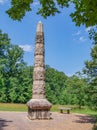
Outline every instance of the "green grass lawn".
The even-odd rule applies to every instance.
[[[27,111],[27,107],[26,104],[20,104],[6,103],[0,103],[0,111],[21,111],[22,112]]]
[[[0,103],[0,111],[17,111],[24,112],[28,110],[26,109],[28,109],[26,104],[21,104],[7,103]],[[93,115],[97,115],[97,111],[94,111],[90,109],[87,107],[82,107],[82,109],[80,109],[76,106],[72,105],[64,105],[61,107],[68,107],[72,108],[71,113],[75,113],[86,114]],[[53,105],[51,109],[52,112],[59,112],[59,107],[60,109],[61,105]]]

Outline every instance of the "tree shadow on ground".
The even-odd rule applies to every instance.
[[[0,118],[0,130],[4,130],[5,129],[3,128],[8,126],[8,123],[13,122],[5,119]]]
[[[93,115],[92,117],[93,117],[95,122],[94,123],[93,129],[91,130],[97,130],[97,115]]]
[[[87,115],[87,116],[80,115],[76,115],[78,118],[79,119],[74,122],[79,123],[92,123],[92,125],[95,121],[93,117]]]
[[[78,118],[79,119],[74,122],[79,123],[89,123],[94,124],[92,130],[97,130],[97,115],[87,116],[77,115]]]
[[[92,129],[93,130],[97,130],[97,124],[94,124],[94,125]]]

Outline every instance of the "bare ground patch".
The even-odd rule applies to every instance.
[[[29,120],[27,117],[27,112],[0,112],[0,130],[92,130],[92,129],[94,126],[94,121],[92,117],[86,115],[80,114],[63,114],[55,112],[52,112],[52,119],[50,120]]]

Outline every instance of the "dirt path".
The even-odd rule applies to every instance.
[[[56,113],[52,113],[52,118],[54,119],[48,120],[29,120],[27,117],[27,113],[25,112],[0,112],[0,130],[92,130],[93,126],[93,119],[90,117],[85,115],[79,114],[64,114]]]

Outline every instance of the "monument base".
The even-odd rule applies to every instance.
[[[31,99],[28,103],[27,101],[28,111],[28,118],[32,120],[37,119],[51,119],[51,115],[50,110],[51,106],[52,106],[50,102],[45,99]]]

